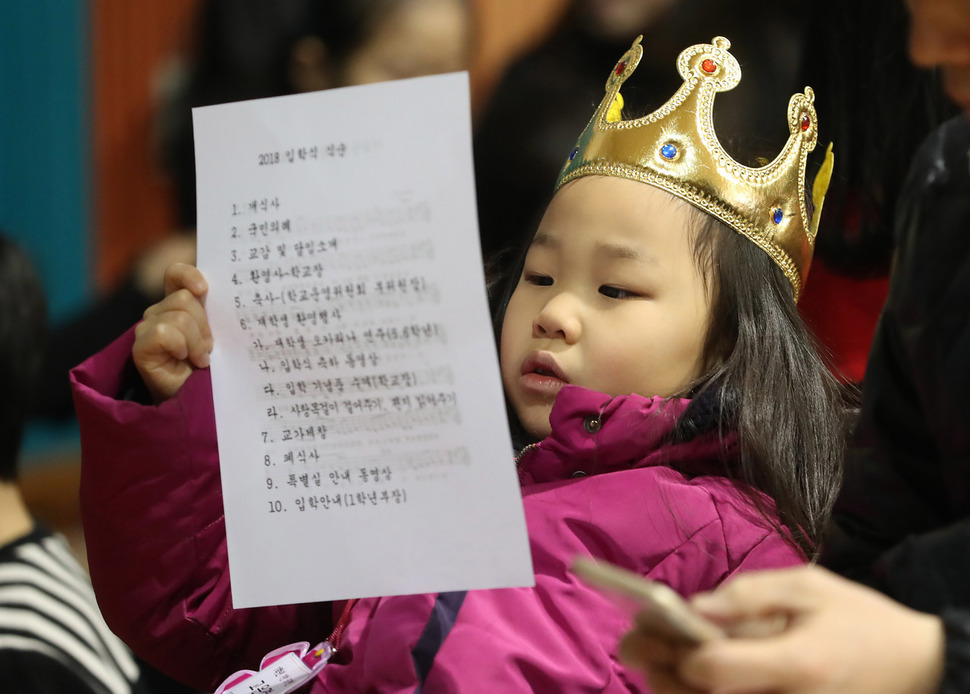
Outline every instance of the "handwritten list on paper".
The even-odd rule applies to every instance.
[[[522,506],[510,445],[477,238],[467,76],[463,73],[201,108],[194,111],[198,189],[198,262],[210,285],[205,305],[215,340],[211,366],[234,606],[238,608],[373,596],[531,585],[533,577]]]

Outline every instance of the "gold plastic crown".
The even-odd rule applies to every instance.
[[[628,178],[659,187],[713,215],[761,247],[778,265],[792,284],[796,302],[808,273],[824,195],[830,177],[833,158],[830,147],[813,189],[814,215],[810,220],[805,195],[805,163],[817,140],[817,119],[812,88],[792,96],[788,105],[789,139],[775,160],[760,168],[750,168],[735,161],[720,145],[713,128],[712,112],[715,93],[734,89],[742,75],[737,60],[728,52],[730,41],[716,36],[710,44],[695,45],[683,51],[678,58],[678,70],[685,82],[667,103],[653,113],[635,120],[621,120],[622,101],[619,90],[639,64],[643,51],[639,36],[615,67],[606,83],[606,94],[561,171],[555,189],[581,176],[600,175]]]

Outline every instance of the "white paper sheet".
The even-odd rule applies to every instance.
[[[215,339],[212,371],[234,607],[246,607],[370,596],[531,585],[533,573],[487,306],[478,240],[472,168],[467,74],[462,73],[201,108],[194,111],[198,189],[198,262],[210,285],[206,306]]]

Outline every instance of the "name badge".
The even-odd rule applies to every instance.
[[[300,642],[280,647],[267,654],[261,661],[259,671],[241,670],[228,677],[213,694],[285,694],[294,690],[306,683],[322,670],[329,660],[333,652],[330,642],[324,641],[310,649],[309,642]]]

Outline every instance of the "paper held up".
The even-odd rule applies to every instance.
[[[532,585],[533,572],[488,311],[477,232],[467,74],[462,73],[200,108],[194,111],[198,189],[198,260],[210,288],[205,304],[216,342],[211,364],[234,604],[236,608],[373,596]]]

